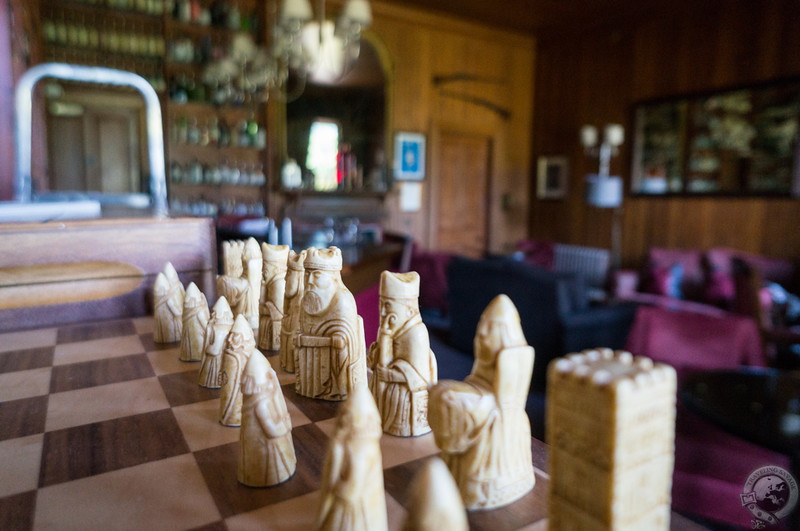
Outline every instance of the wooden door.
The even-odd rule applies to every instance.
[[[491,139],[485,136],[448,132],[442,132],[436,141],[434,157],[437,162],[434,224],[435,229],[433,241],[436,249],[473,257],[480,257],[486,252],[488,245],[489,176],[491,164]]]

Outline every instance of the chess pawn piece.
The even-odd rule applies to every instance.
[[[345,400],[351,391],[361,385],[366,385],[366,357],[362,317],[358,315],[354,298],[341,280],[342,254],[337,247],[325,249],[308,248],[305,263],[305,289],[301,306],[300,330],[295,339],[297,350],[297,367],[296,392],[302,396],[334,401]]]
[[[234,325],[228,335],[223,355],[219,379],[221,389],[220,394],[220,423],[227,426],[239,426],[241,422],[242,396],[241,391],[241,377],[248,359],[255,349],[255,340],[252,329],[244,316],[240,314],[235,317]]]
[[[164,273],[158,273],[153,287],[154,309],[154,326],[153,335],[155,343],[172,343],[180,341],[182,333],[182,323],[183,297],[181,291],[181,284],[171,284]]]
[[[261,248],[263,258],[261,291],[259,309],[259,324],[258,347],[263,350],[279,351],[281,338],[280,333],[284,311],[284,303],[289,247],[285,245],[272,245],[263,242]]]
[[[290,418],[283,394],[275,372],[263,354],[256,349],[248,360],[242,380],[241,390],[243,398],[240,440],[240,451],[237,472],[238,482],[253,487],[265,487],[279,484],[293,475],[296,468],[296,458],[291,432],[292,428]]]
[[[284,315],[281,327],[280,356],[279,358],[281,367],[287,372],[294,373],[296,369],[296,354],[295,337],[299,329],[300,317],[302,311],[301,304],[304,291],[304,262],[307,254],[304,249],[299,254],[290,249],[287,262],[288,267],[285,284],[284,305]]]
[[[380,325],[377,341],[370,346],[367,364],[372,370],[368,381],[382,418],[383,432],[398,436],[418,436],[431,431],[428,421],[428,387],[437,382],[437,363],[430,346],[428,331],[421,318],[418,305],[419,287],[419,273],[394,273],[385,270],[380,277]]]
[[[442,450],[442,457],[457,482],[466,509],[490,509],[511,503],[533,489],[535,481],[532,463],[530,423],[524,408],[530,385],[534,360],[534,349],[526,344],[517,310],[507,295],[498,295],[490,303],[481,316],[475,336],[475,360],[471,374],[463,381],[444,380],[433,386],[430,392],[429,420],[437,446]]]
[[[388,529],[380,443],[381,434],[380,417],[370,392],[363,384],[351,391],[348,399],[338,411],[334,431],[323,468],[321,491],[321,504],[316,528],[323,531],[368,529],[372,531],[382,531]]]
[[[182,318],[182,331],[180,349],[180,360],[189,362],[202,360],[203,355],[203,347],[206,327],[210,316],[207,301],[194,282],[191,282],[186,290]]]
[[[408,489],[409,505],[408,515],[402,531],[467,531],[469,527],[466,512],[459,493],[458,487],[444,462],[439,457],[431,457],[424,463],[421,470],[417,472]]]
[[[178,274],[171,262],[166,262],[163,272],[170,284],[178,287],[182,297],[184,296],[185,292],[184,286],[181,282]]]
[[[228,335],[234,323],[234,317],[231,309],[224,296],[218,299],[214,306],[205,331],[204,345],[203,349],[204,353],[198,378],[199,385],[208,388],[220,388],[219,375],[222,355],[226,345]]]
[[[245,242],[242,240],[230,240],[222,242],[223,266],[223,275],[229,276],[237,278],[241,277],[243,273],[243,263],[242,258]]]

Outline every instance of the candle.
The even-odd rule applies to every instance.
[[[589,148],[595,146],[597,142],[598,138],[598,134],[597,130],[594,126],[586,125],[581,128],[580,132],[581,142],[585,148]]]
[[[288,247],[292,249],[292,226],[291,219],[287,217],[282,220],[281,227],[281,244],[290,246]]]

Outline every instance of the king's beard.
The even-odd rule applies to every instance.
[[[330,303],[332,298],[332,293],[324,293],[321,296],[320,292],[310,290],[305,292],[302,301],[303,308],[305,312],[311,315],[317,315],[326,310]]]

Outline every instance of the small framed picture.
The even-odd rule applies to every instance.
[[[419,133],[399,132],[395,134],[394,151],[394,177],[397,180],[414,181],[422,181],[425,177],[425,135]]]
[[[537,197],[541,199],[561,199],[565,197],[567,190],[568,168],[567,158],[562,156],[542,156],[538,158],[537,179]]]

